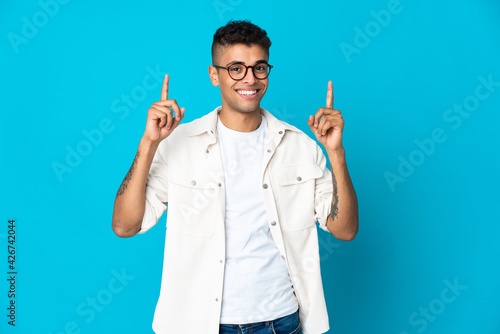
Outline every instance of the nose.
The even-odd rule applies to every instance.
[[[245,76],[242,80],[245,83],[250,84],[250,85],[255,83],[258,79],[254,76],[253,69],[253,67],[248,67],[247,72]]]

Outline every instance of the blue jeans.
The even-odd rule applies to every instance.
[[[222,324],[220,325],[219,334],[302,334],[300,326],[299,312],[298,309],[295,313],[270,321],[269,321],[238,325],[230,325]]]

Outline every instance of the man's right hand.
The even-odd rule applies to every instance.
[[[146,127],[143,138],[157,144],[170,135],[175,128],[179,125],[184,116],[185,108],[179,108],[176,100],[168,100],[168,96],[169,74],[165,75],[161,96],[161,100],[153,103],[148,112]]]

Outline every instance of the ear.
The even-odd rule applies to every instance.
[[[209,66],[208,70],[210,78],[210,79],[213,85],[215,86],[219,86],[218,74],[217,70],[214,66],[210,65]]]

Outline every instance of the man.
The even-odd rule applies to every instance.
[[[161,289],[153,323],[155,333],[325,333],[329,326],[321,278],[316,224],[341,240],[353,240],[358,230],[357,200],[347,169],[342,139],[344,122],[340,111],[333,109],[333,83],[328,83],[326,106],[309,117],[307,123],[328,154],[332,173],[326,166],[326,159],[317,143],[297,128],[277,119],[259,105],[267,89],[272,66],[268,64],[270,41],[265,31],[247,21],[233,21],[217,30],[214,36],[209,74],[212,84],[220,87],[222,106],[199,119],[180,125],[185,112],[169,95],[169,76],[165,77],[160,101],[153,103],[148,112],[146,128],[133,163],[116,196],[112,227],[117,236],[128,237],[145,232],[155,224],[168,207],[166,239]]]

